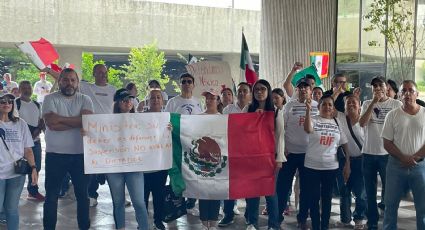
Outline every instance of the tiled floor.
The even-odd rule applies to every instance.
[[[114,229],[114,222],[112,214],[112,205],[108,185],[104,185],[99,188],[100,195],[97,206],[90,209],[91,221],[92,229],[105,230]],[[21,197],[20,206],[20,229],[26,230],[29,229],[42,229],[42,223],[43,203],[26,200],[27,192],[25,187]],[[60,230],[72,230],[77,229],[76,212],[76,204],[75,199],[72,195],[59,200],[57,229]],[[399,229],[404,229],[409,230],[416,229],[415,214],[415,210],[412,201],[403,201],[400,206],[398,219]],[[189,215],[183,217],[172,223],[167,225],[167,229],[179,229],[183,230],[190,229],[201,229],[201,225],[198,217]],[[348,228],[339,228],[334,225],[339,219],[339,210],[338,199],[333,199],[331,219],[331,229],[350,229]],[[126,208],[126,229],[136,229],[137,225],[135,220],[133,206]],[[296,211],[287,216],[282,226],[283,229],[296,229]],[[233,229],[237,230],[246,228],[243,214],[236,217],[234,224],[224,229]],[[261,229],[267,229],[267,216],[260,216],[259,224]],[[44,171],[42,170],[40,176],[40,192],[44,194]],[[237,203],[242,214],[245,206],[244,200]],[[263,209],[265,203],[262,199],[260,210]],[[152,223],[152,216],[150,213],[150,223]],[[6,229],[5,226],[0,226],[0,229]],[[380,223],[380,228],[382,228],[382,217]],[[150,209],[153,206],[149,205]]]

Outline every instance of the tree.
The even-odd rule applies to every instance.
[[[374,0],[370,5],[370,11],[363,17],[370,22],[370,25],[364,28],[365,32],[376,30],[386,38],[388,49],[387,47],[388,56],[387,63],[389,63],[388,71],[387,75],[399,82],[406,79],[413,79],[416,55],[423,51],[425,38],[424,30],[418,30],[415,25],[416,17],[414,13],[415,1],[397,0]],[[368,41],[369,46],[376,46],[380,44],[376,41]]]
[[[125,75],[125,80],[135,83],[138,89],[139,95],[140,98],[144,98],[148,92],[147,88],[148,84],[148,81],[154,79],[159,81],[163,90],[164,87],[170,80],[168,76],[162,74],[162,71],[166,62],[165,56],[164,52],[159,52],[157,46],[156,42],[150,43],[152,44],[147,44],[140,48],[132,48],[129,55],[129,64],[121,66]]]
[[[83,53],[82,56],[82,79],[92,83],[94,82],[93,71],[93,67],[97,64],[105,64],[104,60],[100,60],[94,61],[94,55],[91,53]],[[115,69],[111,67],[108,67],[108,83],[114,86],[119,89],[123,87],[123,82],[121,78],[123,72],[120,70]]]

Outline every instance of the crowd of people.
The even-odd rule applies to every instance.
[[[0,135],[2,139],[0,159],[0,218],[4,219],[9,230],[19,229],[19,201],[26,179],[25,175],[14,173],[14,162],[24,157],[31,167],[27,185],[28,199],[44,202],[43,225],[45,230],[56,229],[58,200],[64,193],[63,184],[72,181],[76,198],[78,228],[84,230],[90,228],[89,208],[97,205],[98,187],[106,181],[111,193],[115,229],[125,229],[125,207],[132,204],[139,229],[166,229],[164,222],[164,206],[167,171],[112,173],[104,175],[84,175],[82,115],[145,112],[168,112],[189,115],[206,114],[258,113],[270,111],[275,113],[275,131],[276,155],[275,159],[276,185],[275,193],[265,197],[267,206],[261,213],[268,215],[268,230],[280,229],[290,202],[290,195],[294,193],[299,202],[297,220],[299,229],[308,229],[307,219],[311,217],[311,229],[324,230],[329,228],[332,198],[336,189],[340,199],[340,224],[358,229],[378,229],[379,209],[384,213],[383,229],[397,229],[397,213],[400,201],[407,192],[412,191],[416,211],[417,229],[425,229],[425,122],[425,111],[418,97],[418,90],[415,81],[405,80],[399,86],[392,80],[376,77],[371,81],[373,96],[371,100],[361,101],[359,89],[347,90],[347,77],[339,72],[332,77],[332,88],[326,92],[316,84],[314,76],[307,75],[297,81],[294,88],[290,83],[302,64],[297,61],[286,78],[283,88],[272,89],[270,83],[262,78],[252,85],[245,82],[238,83],[236,91],[225,87],[220,91],[210,90],[203,92],[205,107],[192,93],[196,85],[195,78],[188,73],[182,74],[179,79],[181,94],[169,99],[157,80],[148,81],[148,95],[141,102],[137,98],[137,88],[134,82],[119,90],[108,83],[108,68],[101,63],[93,67],[94,83],[82,82],[75,70],[67,68],[56,74],[47,68],[46,72],[56,78],[58,90],[52,90],[52,84],[46,81],[46,73],[40,73],[40,81],[32,88],[30,81],[12,82],[10,73],[5,74],[0,96]],[[232,225],[238,212],[235,200],[199,200],[188,198],[186,202],[187,214],[199,216],[203,229],[214,230]],[[247,197],[245,214],[246,230],[258,229],[260,197]],[[40,135],[45,132],[45,196],[40,193],[38,187],[38,173],[42,167]],[[150,193],[153,198],[153,223],[148,223],[148,208]],[[378,174],[382,184],[382,200],[377,202]],[[223,204],[223,218],[219,220],[220,205]],[[124,196],[127,188],[131,202]],[[37,96],[37,100],[30,99],[34,92]],[[356,200],[352,211],[352,195]],[[293,187],[294,177],[299,182]]]

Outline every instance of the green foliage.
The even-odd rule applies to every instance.
[[[166,62],[165,56],[164,52],[159,52],[157,46],[156,42],[151,44],[147,44],[140,48],[132,48],[129,55],[129,64],[121,66],[125,75],[126,80],[135,83],[138,89],[139,95],[140,98],[144,98],[148,91],[147,92],[148,80],[155,79],[159,81],[162,88],[168,83],[170,79],[167,75],[162,75],[162,71]]]
[[[369,21],[370,25],[362,29],[367,32],[373,31],[377,31],[385,37],[388,45],[388,62],[390,65],[388,71],[390,77],[399,81],[406,79],[413,79],[414,66],[415,60],[415,55],[422,50],[424,35],[423,33],[419,35],[415,38],[415,31],[414,24],[415,20],[414,9],[415,1],[397,0],[373,0],[369,7],[370,11],[363,17]],[[368,46],[378,46],[383,45],[376,41],[368,41]]]

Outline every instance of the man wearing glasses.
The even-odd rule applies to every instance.
[[[195,86],[194,78],[191,74],[187,73],[183,73],[180,77],[180,84],[181,94],[168,100],[165,110],[166,112],[182,114],[189,115],[195,114],[199,114],[204,113],[199,100],[193,96],[193,90]],[[199,210],[195,207],[196,199],[188,198],[186,204],[187,212],[194,216],[199,216]]]
[[[418,94],[416,82],[409,80],[405,80],[402,84],[401,94],[402,106],[389,112],[386,117],[382,133],[384,147],[390,155],[388,160],[387,171],[387,192],[385,196],[385,211],[383,229],[397,229],[397,213],[401,198],[407,186],[411,187],[414,197],[414,203],[416,211],[417,229],[425,229],[425,163],[423,160],[425,156],[425,125],[423,121],[425,120],[425,109],[417,104],[416,101]]]
[[[200,102],[197,98],[193,97],[193,90],[195,86],[194,77],[188,73],[185,73],[180,76],[180,82],[181,94],[169,100],[166,106],[166,111],[169,112],[189,115],[194,114],[200,114],[204,111],[202,110]]]
[[[379,218],[377,199],[377,174],[379,173],[382,183],[382,200],[385,201],[386,169],[388,158],[388,153],[384,147],[382,138],[380,138],[386,116],[392,110],[400,107],[402,103],[396,99],[390,98],[386,95],[387,89],[385,79],[381,77],[377,77],[372,79],[371,83],[373,91],[373,99],[365,101],[362,106],[359,123],[361,127],[365,127],[365,142],[362,149],[363,155],[363,169],[367,202],[367,211],[366,215],[368,220],[367,224],[369,230],[376,230]],[[382,209],[385,209],[383,205]]]
[[[353,93],[352,91],[347,90],[347,80],[346,76],[342,73],[337,73],[333,75],[332,84],[332,89],[329,90],[323,93],[323,96],[330,96],[334,99],[335,105],[336,110],[343,113],[345,112],[345,108],[344,97],[348,95],[353,94],[358,97],[360,96],[360,89],[358,88],[354,89]]]

